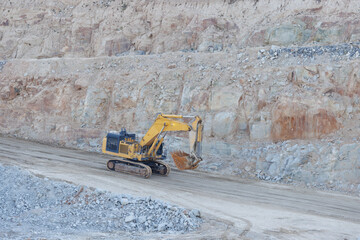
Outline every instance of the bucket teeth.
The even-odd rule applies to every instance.
[[[196,169],[198,166],[199,161],[196,161],[196,159],[188,154],[184,152],[180,151],[176,151],[171,153],[173,159],[176,166],[179,170],[189,170]]]

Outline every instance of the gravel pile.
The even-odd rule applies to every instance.
[[[111,233],[119,231],[134,232],[147,232],[184,233],[198,228],[202,221],[198,210],[188,210],[146,197],[147,198],[136,198],[126,195],[115,195],[108,192],[95,190],[82,186],[77,186],[70,184],[36,177],[16,167],[0,166],[0,239],[19,238],[46,238],[54,236],[94,232],[106,232]]]
[[[265,58],[276,59],[281,56],[289,57],[312,58],[317,56],[321,56],[327,54],[333,57],[337,57],[346,56],[351,59],[360,57],[360,41],[355,43],[347,43],[336,45],[317,46],[289,48],[289,47],[282,48],[277,46],[273,46],[268,50],[263,49],[258,51],[258,59]]]
[[[283,183],[296,185],[300,184],[312,188],[316,188],[324,190],[330,190],[343,191],[360,196],[360,181],[358,177],[360,173],[360,143],[356,138],[349,142],[344,142],[340,140],[301,141],[291,140],[275,143],[243,143],[240,148],[223,149],[224,153],[227,149],[232,155],[222,158],[223,161],[218,161],[218,158],[204,157],[207,162],[199,166],[200,171],[219,173],[225,175],[235,175],[247,178],[255,178],[266,181],[277,183]]]

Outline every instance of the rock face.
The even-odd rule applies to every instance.
[[[0,3],[2,14],[0,18],[0,133],[34,140],[99,151],[102,138],[108,130],[118,130],[125,126],[129,131],[143,134],[149,128],[158,112],[189,115],[200,114],[205,120],[205,156],[210,159],[217,159],[211,169],[221,169],[224,159],[241,163],[234,169],[235,173],[261,170],[274,173],[283,169],[280,163],[269,166],[261,163],[267,156],[251,160],[243,159],[236,154],[243,152],[242,145],[265,142],[270,144],[288,140],[298,141],[343,140],[336,147],[357,142],[360,131],[357,121],[359,117],[360,73],[360,25],[355,11],[360,3],[354,0],[349,0],[335,3],[331,1],[302,1],[277,0],[269,4],[264,1],[222,1],[210,0],[206,2],[136,1],[38,1],[6,2]],[[346,157],[342,176],[351,168],[359,169],[360,165]],[[169,149],[175,148],[180,142],[174,136],[169,139]],[[291,176],[304,183],[307,178],[294,170]],[[342,189],[349,189],[351,184],[360,184],[359,179],[343,184]],[[333,171],[336,160],[332,167],[319,174],[330,181],[326,171]]]
[[[344,88],[343,86],[357,85],[354,74],[359,64],[355,61],[347,62],[348,72],[339,72],[327,69],[327,65],[318,65],[307,67],[274,67],[269,65],[281,60],[272,61],[262,68],[237,70],[242,60],[236,60],[236,55],[221,53],[216,54],[213,59],[208,59],[206,53],[176,53],[162,56],[152,55],[142,57],[136,56],[124,56],[120,58],[76,59],[46,59],[34,61],[16,59],[8,60],[1,73],[1,132],[26,136],[47,141],[59,141],[71,145],[68,141],[99,137],[107,130],[125,128],[144,133],[152,123],[157,112],[180,114],[199,114],[206,120],[205,137],[234,141],[239,135],[246,140],[279,140],[320,138],[343,128],[344,121],[349,120],[358,111],[356,102],[358,98],[356,87]],[[309,67],[323,75],[309,80],[308,73]],[[343,83],[332,82],[334,77],[343,77]],[[170,69],[166,67],[170,60],[177,66]],[[288,79],[288,75],[297,72],[294,80]],[[252,57],[252,65],[262,61]],[[278,72],[274,77],[273,71]]]
[[[328,1],[309,1],[305,3],[299,0],[276,0],[270,4],[265,1],[252,0],[240,1],[226,1],[210,0],[198,2],[188,1],[177,2],[167,1],[133,1],[113,0],[88,2],[79,0],[53,1],[31,1],[11,2],[3,1],[0,5],[2,12],[0,20],[0,58],[31,58],[114,56],[132,50],[150,53],[160,53],[183,50],[188,51],[195,50],[209,52],[236,49],[249,46],[255,47],[270,45],[301,45],[315,42],[325,44],[360,40],[360,22],[357,18],[354,9],[360,8],[360,3],[354,0],[349,0],[338,2]]]

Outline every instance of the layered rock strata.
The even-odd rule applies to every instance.
[[[357,149],[359,132],[360,57],[359,40],[360,27],[355,10],[360,4],[356,1],[275,1],[270,4],[264,1],[186,1],[179,3],[168,1],[93,1],[56,1],[37,1],[5,2],[0,3],[0,128],[1,134],[14,136],[66,146],[98,151],[103,137],[107,130],[118,130],[124,126],[130,131],[142,134],[149,128],[158,112],[189,115],[199,114],[204,118],[205,126],[204,150],[208,165],[204,162],[202,170],[221,169],[208,164],[226,165],[223,174],[239,174],[245,177],[253,176],[266,179],[285,179],[285,175],[299,182],[307,182],[311,174],[314,182],[329,186],[334,182],[342,181],[334,189],[359,191],[360,159]],[[309,143],[324,145],[332,143],[335,149],[342,149],[344,144],[355,144],[354,150],[340,155],[326,150],[321,158],[313,157],[304,164],[300,153],[286,151],[279,157],[269,157],[274,152],[256,149],[274,145],[276,149],[284,143],[307,149]],[[184,134],[170,136],[168,149],[182,148]],[[249,150],[262,153],[257,157],[243,158],[244,145]],[[289,165],[286,154],[298,160]],[[277,164],[264,164],[269,160]],[[317,163],[325,167],[319,169]]]

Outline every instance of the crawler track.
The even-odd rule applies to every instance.
[[[123,159],[118,159],[120,160],[109,160],[107,163],[107,168],[110,170],[122,173],[126,173],[128,174],[141,176],[145,178],[149,178],[152,174],[152,170],[148,165],[141,163]]]
[[[151,167],[153,173],[159,174],[161,175],[168,176],[171,170],[170,166],[167,164],[160,161],[151,161],[147,162],[144,162],[144,164],[149,165],[147,166]]]
[[[112,171],[134,175],[141,176],[145,178],[147,178],[151,177],[152,173],[160,174],[161,175],[168,176],[171,170],[171,168],[168,164],[158,161],[149,161],[139,162],[123,159],[118,159],[116,160],[109,160],[107,163],[107,168]]]

